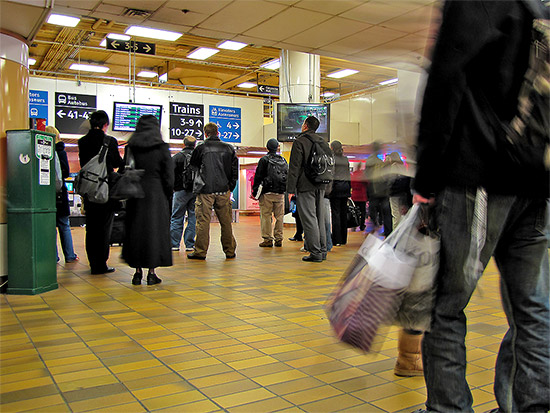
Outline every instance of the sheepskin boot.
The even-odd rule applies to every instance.
[[[411,334],[402,329],[399,334],[398,343],[398,355],[394,370],[394,375],[405,377],[419,376],[423,375],[423,370],[421,349],[421,345],[423,334]]]

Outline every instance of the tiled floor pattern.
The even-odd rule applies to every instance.
[[[188,261],[183,250],[174,254],[174,266],[157,270],[164,283],[156,286],[131,286],[132,271],[119,258],[120,247],[112,247],[110,263],[118,269],[114,274],[90,276],[83,245],[84,229],[75,227],[73,234],[80,263],[58,265],[59,289],[36,296],[0,295],[1,327],[0,412],[77,412],[90,411],[123,412],[163,411],[184,412],[408,412],[423,405],[426,393],[423,378],[398,378],[392,374],[396,353],[397,328],[391,328],[381,341],[379,353],[366,355],[338,342],[332,335],[322,306],[362,241],[365,234],[352,232],[347,246],[335,247],[323,263],[302,263],[299,243],[287,241],[294,231],[286,227],[283,248],[259,248],[259,221],[257,217],[242,217],[234,229],[238,245],[236,259],[226,261],[220,246],[218,224],[212,224],[210,250],[206,261]],[[491,263],[468,309],[468,379],[472,388],[476,413],[496,407],[492,393],[493,367],[500,340],[506,329],[506,320],[501,310],[498,288],[498,274]]]

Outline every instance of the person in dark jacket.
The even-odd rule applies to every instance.
[[[529,64],[530,43],[534,16],[527,6],[535,8],[548,19],[550,12],[540,1],[479,1],[448,1],[444,4],[443,17],[424,94],[419,125],[417,163],[413,202],[433,202],[441,238],[440,264],[436,282],[437,288],[430,332],[425,333],[422,348],[428,411],[449,412],[472,412],[472,394],[466,378],[467,370],[465,338],[467,327],[465,308],[489,260],[493,256],[500,273],[500,293],[509,328],[501,342],[495,369],[494,390],[499,412],[546,412],[550,410],[550,333],[548,237],[549,231],[549,172],[542,169],[537,173],[510,163],[490,145],[497,132],[491,115],[508,124],[517,113],[519,93]]]
[[[122,249],[122,257],[129,266],[136,269],[132,282],[133,286],[141,284],[143,273],[143,268],[148,268],[147,285],[159,284],[161,280],[155,272],[155,268],[172,266],[172,256],[170,240],[170,202],[172,195],[174,180],[174,170],[168,144],[163,141],[160,130],[160,125],[157,118],[152,115],[142,115],[138,121],[135,131],[129,139],[125,157],[133,156],[135,163],[135,168],[145,170],[140,181],[145,194],[145,198],[127,199],[126,206],[125,237]]]
[[[59,234],[61,246],[66,263],[71,263],[80,260],[74,251],[72,236],[70,225],[70,211],[67,188],[64,181],[70,176],[70,168],[64,142],[61,141],[59,131],[53,126],[47,125],[44,131],[55,135],[55,147],[56,155],[59,160],[63,180],[63,184],[60,192],[56,194],[56,225]],[[59,254],[56,259],[59,261]]]
[[[287,192],[296,195],[299,214],[304,228],[305,247],[309,255],[302,257],[302,261],[315,262],[320,262],[327,257],[327,245],[325,223],[325,210],[324,197],[326,185],[314,183],[305,175],[305,166],[313,146],[312,140],[327,145],[323,138],[315,133],[320,123],[316,117],[310,116],[303,121],[302,132],[296,138],[291,151],[287,184]]]
[[[391,209],[389,199],[388,168],[385,168],[384,161],[378,157],[381,155],[381,147],[380,143],[376,141],[372,143],[372,154],[366,159],[365,166],[365,178],[367,182],[367,195],[369,206],[368,211],[373,227],[373,232],[378,230],[383,226],[384,232],[384,236],[388,236],[393,231]]]
[[[172,250],[178,251],[183,233],[186,252],[194,250],[196,227],[195,206],[196,196],[193,192],[193,181],[186,178],[192,177],[192,172],[190,163],[190,159],[196,143],[196,139],[192,136],[186,136],[184,139],[184,147],[181,151],[174,155],[172,159],[174,164],[174,193],[172,201],[172,212],[170,228]],[[187,215],[187,224],[184,232],[183,229],[186,213]]]
[[[272,247],[274,242],[276,247],[281,247],[283,239],[283,223],[285,199],[284,201],[288,171],[288,165],[285,159],[276,153],[279,147],[278,140],[273,138],[268,140],[266,147],[268,150],[268,154],[260,158],[255,172],[251,196],[255,199],[259,199],[260,211],[261,234],[263,241],[258,245],[261,247]],[[275,219],[275,226],[272,225],[272,215]],[[261,185],[261,192],[258,198],[258,192]]]
[[[351,195],[351,182],[350,165],[348,159],[343,153],[343,148],[341,142],[337,141],[333,141],[330,146],[334,154],[335,162],[335,170],[334,179],[332,183],[332,189],[329,196],[330,203],[332,230],[332,243],[336,246],[345,245],[347,242],[347,206],[348,200]]]
[[[190,259],[205,260],[209,245],[209,234],[212,208],[214,210],[219,221],[221,229],[221,241],[223,250],[227,259],[235,258],[236,242],[232,230],[232,208],[231,193],[236,186],[238,178],[238,159],[234,147],[227,143],[221,141],[218,135],[218,126],[214,123],[209,123],[204,126],[206,138],[203,144],[196,147],[191,158],[191,164],[196,172],[194,184],[194,191],[197,195],[195,208],[196,218],[196,230],[195,251],[186,256]]]
[[[92,275],[115,272],[114,268],[106,266],[110,250],[109,243],[115,204],[110,201],[104,204],[100,204],[90,201],[85,196],[83,200],[86,219],[86,250]],[[106,156],[107,173],[113,172],[115,168],[123,168],[124,163],[118,149],[118,143],[115,138],[106,135],[109,125],[109,117],[105,111],[100,110],[90,114],[90,129],[86,135],[79,139],[78,143],[80,167],[81,167],[98,154],[106,137],[108,142],[108,148]]]
[[[364,168],[361,168],[361,163],[351,174],[351,198],[360,211],[360,225],[359,227],[360,231],[364,231],[366,227],[365,225],[366,213],[367,191],[367,183],[364,174]]]

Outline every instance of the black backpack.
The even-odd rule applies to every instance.
[[[191,168],[190,162],[192,154],[183,152],[183,161],[184,167],[182,171],[182,185],[184,190],[189,191],[193,191],[194,173],[192,166]]]
[[[272,156],[270,154],[267,158],[268,162],[267,170],[267,174],[264,180],[264,188],[270,188],[273,192],[280,193],[284,192],[286,188],[287,177],[288,173],[288,163],[282,156],[276,155]]]
[[[328,144],[324,141],[315,140],[306,134],[305,135],[312,143],[312,147],[305,166],[304,171],[307,178],[313,183],[317,185],[330,183],[333,179],[334,174],[335,162],[332,152]]]

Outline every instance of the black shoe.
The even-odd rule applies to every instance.
[[[298,241],[300,242],[304,240],[300,237],[295,237],[295,236],[288,239],[291,241]]]
[[[302,261],[313,262],[322,262],[322,258],[315,257],[311,254],[303,257],[302,256]]]
[[[108,267],[104,270],[96,271],[91,271],[92,276],[93,275],[97,275],[102,274],[111,273],[115,272],[115,268],[111,267]]]
[[[147,285],[152,285],[157,284],[162,282],[162,280],[154,273],[149,273],[147,276]]]
[[[226,259],[232,259],[236,258],[236,254],[234,253],[235,254],[230,255],[232,254],[226,254]]]
[[[142,277],[142,273],[140,273],[136,272],[133,277],[132,282],[133,285],[141,285]]]
[[[207,258],[205,257],[196,255],[195,253],[190,253],[192,254],[187,254],[188,259],[204,260]]]

